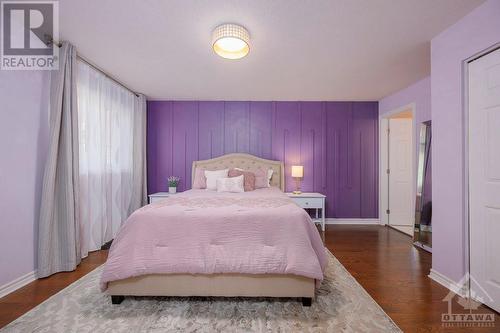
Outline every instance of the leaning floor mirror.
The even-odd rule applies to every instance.
[[[419,149],[417,175],[417,187],[415,213],[414,242],[415,245],[432,253],[432,174],[431,170],[432,166],[431,155],[431,121],[428,121],[421,124],[418,151]]]

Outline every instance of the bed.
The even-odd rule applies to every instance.
[[[306,212],[291,201],[283,192],[285,187],[283,162],[263,159],[247,154],[229,154],[213,159],[193,162],[192,170],[193,176],[196,168],[215,170],[230,168],[239,168],[250,170],[257,168],[272,169],[273,175],[270,181],[270,187],[242,193],[221,193],[205,190],[190,190],[143,207],[133,213],[121,227],[112,245],[101,278],[101,290],[110,295],[113,304],[120,304],[126,296],[210,296],[233,297],[291,297],[300,299],[305,306],[310,305],[315,294],[315,288],[321,282],[326,263],[326,256],[320,235]]]

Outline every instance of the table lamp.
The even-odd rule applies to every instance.
[[[292,166],[291,173],[292,177],[295,178],[296,184],[296,190],[292,192],[294,193],[292,194],[301,194],[300,187],[300,182],[303,177],[304,173],[304,171],[303,166]]]

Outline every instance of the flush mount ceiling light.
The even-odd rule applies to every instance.
[[[212,46],[215,53],[224,58],[229,59],[239,59],[244,57],[248,54],[250,49],[249,44],[249,33],[244,27],[236,24],[222,24],[214,29],[212,36]]]

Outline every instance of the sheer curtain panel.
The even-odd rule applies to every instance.
[[[120,226],[132,212],[146,203],[146,169],[145,165],[146,125],[146,105],[144,96],[137,96],[85,63],[78,61],[78,106],[79,128],[79,166],[81,237],[82,254],[86,255],[89,251],[100,249],[102,245],[114,238]]]

